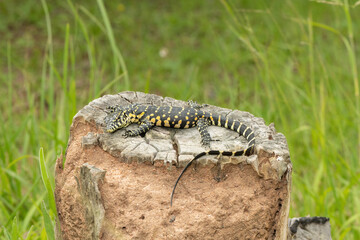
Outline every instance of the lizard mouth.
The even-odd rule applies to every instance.
[[[107,132],[111,133],[114,132],[119,129],[127,127],[131,122],[129,117],[125,118],[121,117],[121,118],[116,119],[112,124],[108,126],[107,131]]]

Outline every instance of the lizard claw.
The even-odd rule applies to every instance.
[[[204,147],[210,147],[210,141],[202,139],[201,142]]]
[[[130,130],[126,130],[124,134],[123,135],[125,138],[133,136],[132,135],[132,131]]]

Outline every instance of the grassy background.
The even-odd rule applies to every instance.
[[[360,170],[360,103],[358,74],[360,2],[343,0],[325,1],[286,0],[278,1],[162,1],[158,0],[137,2],[128,0],[110,1],[95,0],[41,1],[0,1],[0,84],[0,112],[0,239],[53,239],[53,221],[56,211],[52,193],[54,186],[53,168],[56,159],[66,148],[72,118],[76,112],[93,99],[105,94],[112,94],[125,90],[143,91],[186,100],[191,99],[230,108],[245,110],[265,119],[268,124],[274,122],[277,129],[287,137],[293,164],[293,178],[291,216],[325,216],[331,219],[333,239],[360,239]]]

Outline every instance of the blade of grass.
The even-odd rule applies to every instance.
[[[11,217],[10,215],[8,222],[4,225],[7,226],[9,225],[11,219],[16,215],[23,205],[28,199],[28,197],[34,190],[36,186],[37,188],[38,181],[39,183],[40,178],[38,177],[27,193],[23,195],[21,200],[18,204],[12,211]]]
[[[106,30],[104,25],[90,12],[85,8],[86,7],[81,6],[79,8],[84,14],[88,16],[89,19],[90,17],[90,21],[91,20],[100,28],[102,32],[106,34]]]
[[[43,192],[38,198],[35,202],[33,202],[30,208],[26,214],[23,221],[21,230],[22,230],[23,233],[27,228],[30,222],[33,218],[35,213],[38,209],[39,206],[43,201],[46,196],[46,192]]]
[[[62,80],[63,92],[66,96],[68,92],[67,80],[68,82],[68,64],[69,46],[69,40],[70,28],[69,23],[67,23],[65,29],[65,39],[64,43],[63,60],[63,70],[62,74],[63,74],[62,78],[59,78]]]
[[[54,61],[53,44],[52,33],[52,29],[50,17],[48,7],[46,1],[47,0],[41,0],[42,5],[45,15],[47,34],[47,44],[46,46],[48,54],[48,59],[52,64]],[[49,112],[52,113],[54,112],[54,106],[55,108],[54,101],[54,85],[53,72],[51,68],[49,70],[49,75],[47,79],[48,87],[47,93],[48,93],[49,108]]]
[[[9,232],[8,231],[5,227],[4,225],[2,228],[2,232],[3,231],[5,236],[7,240],[12,240],[12,239]]]
[[[46,101],[46,97],[47,89],[46,91],[47,75],[47,60],[48,56],[47,55],[48,53],[46,52],[42,62],[41,80],[40,91],[40,121],[44,121],[45,115]]]
[[[357,145],[358,158],[354,166],[360,161],[360,99],[359,80],[357,67],[356,52],[354,41],[354,37],[352,24],[352,20],[351,15],[349,9],[349,4],[348,0],[344,0],[344,5],[343,7],[347,22],[348,33],[349,45],[347,48],[348,52],[348,55],[350,63],[354,85],[354,96],[356,104],[356,106],[357,112],[356,110],[357,118],[357,128],[358,134]]]
[[[32,225],[28,231],[27,231],[25,240],[30,240],[32,236],[32,233],[33,227]]]
[[[312,25],[330,31],[334,33],[340,37],[347,51],[349,63],[350,63],[350,67],[353,79],[354,91],[354,96],[356,108],[357,122],[357,146],[358,160],[356,160],[352,163],[357,166],[357,162],[360,161],[360,98],[359,81],[357,67],[356,52],[354,46],[352,23],[351,17],[349,11],[349,6],[346,0],[344,6],[344,11],[347,19],[348,25],[348,39],[340,33],[340,32],[333,28],[324,24],[317,23],[313,22]]]
[[[45,159],[44,157],[43,148],[40,148],[39,155],[39,163],[41,175],[42,180],[44,185],[46,189],[48,199],[50,208],[53,213],[56,214],[56,207],[54,195],[53,191],[49,178],[48,171],[46,167]]]
[[[8,74],[7,79],[8,89],[7,94],[8,92],[8,100],[10,103],[7,108],[8,113],[7,116],[9,122],[12,122],[13,120],[12,100],[13,98],[13,82],[12,71],[11,52],[11,43],[12,42],[8,41],[7,46],[7,56]]]
[[[17,218],[18,217],[14,217],[12,224],[11,237],[11,239],[18,239],[19,235],[18,223]]]
[[[75,51],[72,39],[70,39],[70,60],[72,69],[71,74],[69,81],[69,90],[68,96],[69,106],[70,108],[68,121],[66,124],[66,126],[70,126],[73,118],[75,116],[77,108],[77,100],[76,81],[75,77],[76,78],[75,74],[76,70],[76,66]]]
[[[22,184],[26,185],[27,181],[23,177],[16,173],[18,172],[14,171],[10,170],[12,169],[2,169],[2,171],[6,173],[10,178],[11,179],[15,179]]]
[[[10,214],[8,213],[9,209],[6,205],[5,199],[1,198],[0,199],[0,210],[2,214],[1,214],[0,218],[1,222],[5,222],[6,220],[10,218]]]
[[[126,90],[130,90],[130,83],[127,68],[125,62],[121,53],[119,49],[116,44],[115,39],[113,32],[112,27],[109,20],[104,4],[102,0],[97,0],[98,5],[105,25],[107,35],[113,52],[115,68],[115,76],[116,78],[119,74],[119,62],[122,69],[124,76],[124,80],[125,82],[124,87]]]
[[[93,94],[90,95],[91,99],[96,97],[97,89],[95,83],[95,71],[97,67],[96,62],[95,52],[91,42],[90,39],[88,31],[82,18],[79,16],[78,11],[75,7],[71,0],[67,0],[68,4],[69,5],[77,23],[78,24],[80,25],[80,28],[83,34],[82,34],[85,39],[88,57],[90,64],[90,70],[89,77],[90,87],[89,92]],[[105,29],[102,25],[98,27],[105,33]],[[90,14],[89,18],[97,20],[94,16]],[[71,52],[75,55],[75,50]],[[84,10],[88,12],[86,9]]]
[[[103,94],[115,84],[118,80],[124,76],[123,74],[110,81],[105,87],[103,87],[95,97],[98,98]]]
[[[45,229],[46,231],[47,239],[54,240],[55,238],[54,230],[54,226],[53,222],[51,218],[44,202],[42,202],[41,206],[41,210],[42,212]]]
[[[20,157],[15,159],[8,164],[7,168],[10,168],[18,162],[18,161],[29,158],[34,158],[34,156],[30,155],[24,155]]]

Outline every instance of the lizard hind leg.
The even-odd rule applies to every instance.
[[[189,107],[191,107],[198,110],[203,107],[205,107],[209,105],[207,104],[203,104],[201,105],[196,102],[197,101],[189,100],[187,103]]]
[[[200,118],[197,123],[197,127],[200,133],[201,137],[201,142],[204,146],[209,147],[210,145],[211,138],[209,133],[207,129],[208,125],[209,125],[208,121],[204,118]]]

